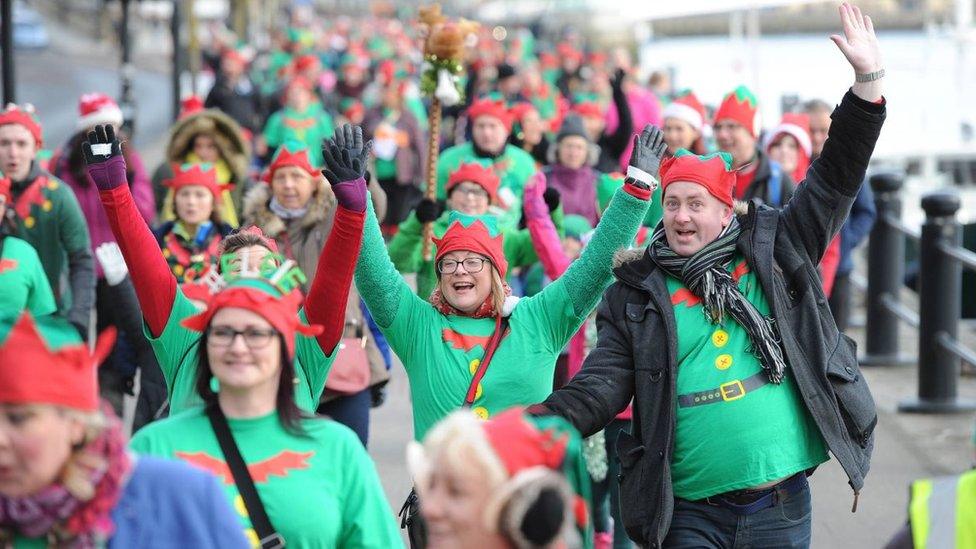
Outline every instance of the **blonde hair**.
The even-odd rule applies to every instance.
[[[84,427],[84,436],[82,440],[73,450],[63,468],[59,480],[66,490],[76,498],[82,501],[90,500],[95,494],[95,485],[91,479],[90,471],[104,468],[108,465],[105,457],[90,451],[89,445],[102,434],[108,423],[101,411],[86,412],[70,408],[54,407],[62,414],[70,420],[81,422]]]
[[[481,426],[481,421],[470,410],[460,410],[450,414],[431,429],[424,438],[423,444],[412,441],[407,450],[408,465],[418,487],[423,491],[428,485],[435,458],[437,461],[436,466],[441,469],[446,468],[454,470],[478,470],[483,480],[493,491],[507,480],[509,476],[506,469],[488,440]]]
[[[502,314],[503,307],[507,296],[506,286],[500,275],[498,270],[493,263],[492,265],[491,272],[491,283],[490,298],[496,314]]]

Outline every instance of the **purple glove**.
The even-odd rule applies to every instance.
[[[537,171],[529,180],[524,190],[523,199],[524,199],[523,208],[524,214],[527,220],[544,218],[549,216],[549,208],[545,201],[544,196],[546,189],[546,177],[541,171]]]
[[[127,183],[126,166],[119,142],[111,125],[99,125],[92,131],[88,133],[88,140],[82,143],[83,151],[87,165],[87,176],[89,183],[94,185],[101,191],[110,190]]]
[[[339,205],[348,210],[360,213],[366,211],[367,187],[365,178],[361,177],[354,180],[341,182],[337,184],[333,184],[331,187]]]

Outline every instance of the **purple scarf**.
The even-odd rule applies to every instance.
[[[29,538],[47,537],[48,542],[60,548],[77,549],[90,549],[103,544],[111,535],[114,528],[110,515],[121,493],[121,489],[131,467],[131,461],[127,455],[120,422],[110,410],[104,412],[109,423],[101,434],[81,451],[104,458],[104,465],[89,470],[89,479],[95,487],[94,497],[86,501],[79,500],[59,484],[52,484],[38,493],[27,497],[11,498],[0,495],[0,547],[10,538],[19,535]]]
[[[599,215],[596,191],[598,172],[587,166],[577,169],[573,169],[557,164],[549,166],[547,177],[547,185],[559,191],[561,203],[565,214],[569,215],[573,214],[582,216],[588,220],[592,226],[596,226],[599,220]]]

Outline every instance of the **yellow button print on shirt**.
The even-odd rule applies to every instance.
[[[728,343],[729,337],[728,333],[723,330],[719,329],[712,333],[711,339],[714,346],[718,348],[724,347]]]
[[[733,360],[732,355],[728,354],[722,354],[716,358],[715,363],[715,367],[720,370],[726,370],[732,366]]]
[[[486,408],[479,406],[472,409],[473,413],[481,420],[487,420],[490,414]]]
[[[469,370],[472,376],[475,374],[480,364],[480,359],[474,359],[470,361],[469,366]]]

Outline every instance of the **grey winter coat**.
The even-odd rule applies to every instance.
[[[829,242],[840,229],[861,184],[885,116],[885,106],[866,102],[848,92],[834,113],[822,156],[813,165],[804,184],[799,186],[790,203],[780,211],[752,202],[739,220],[743,229],[737,247],[760,282],[782,335],[784,352],[805,404],[831,452],[845,470],[856,497],[868,472],[877,417],[873,399],[857,365],[855,343],[836,329],[816,268]],[[633,256],[615,269],[616,282],[608,289],[597,313],[598,343],[578,375],[565,387],[553,393],[543,404],[552,411],[567,418],[587,437],[607,425],[633,399],[633,434],[622,433],[617,443],[621,468],[620,507],[623,522],[631,539],[645,546],[659,548],[669,530],[674,506],[670,469],[675,427],[677,326],[664,276],[645,252]]]

